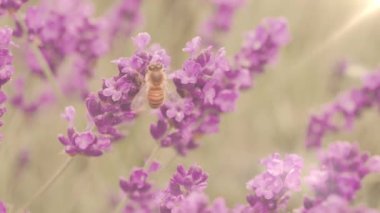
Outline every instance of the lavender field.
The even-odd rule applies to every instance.
[[[376,0],[287,0],[38,0],[0,0],[0,213],[148,213],[152,212],[173,213],[380,213],[380,113],[380,24],[380,1]]]

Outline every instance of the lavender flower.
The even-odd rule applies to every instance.
[[[304,213],[334,213],[338,212],[351,213],[378,213],[379,211],[373,209],[369,209],[364,207],[350,207],[349,202],[341,197],[333,195],[330,195],[327,199],[317,205],[312,207],[312,208],[301,211]]]
[[[68,155],[74,156],[79,154],[87,156],[100,156],[106,151],[110,149],[111,142],[110,138],[108,138],[102,135],[97,135],[90,130],[82,132],[77,132],[73,126],[75,115],[75,111],[74,107],[70,106],[71,107],[66,107],[64,114],[62,116],[68,121],[69,125],[67,132],[67,136],[59,135],[58,138],[61,143],[65,146],[65,150]]]
[[[257,176],[247,183],[247,188],[255,193],[248,196],[247,199],[251,207],[246,210],[255,212],[277,212],[286,209],[288,201],[292,192],[299,190],[301,179],[301,170],[303,166],[303,162],[302,158],[296,155],[288,155],[282,160],[280,154],[276,153],[271,156],[262,160],[261,163],[266,167],[266,171]]]
[[[309,121],[305,143],[308,148],[318,148],[321,146],[323,138],[326,134],[338,132],[344,130],[350,130],[354,124],[355,120],[359,118],[362,113],[367,109],[374,106],[379,106],[380,100],[379,92],[380,90],[380,71],[376,71],[366,76],[363,80],[362,86],[358,88],[347,91],[340,95],[332,102],[325,105],[322,109],[320,113],[311,114]]]
[[[172,177],[169,184],[168,188],[165,190],[161,196],[161,212],[169,212],[179,203],[193,192],[202,192],[207,186],[207,180],[208,176],[201,168],[194,166],[190,167],[187,171],[183,166],[178,166],[177,171]]]
[[[186,171],[183,166],[178,166],[177,170],[171,179],[168,188],[164,190],[160,190],[152,185],[148,180],[151,173],[157,171],[159,164],[155,162],[153,162],[148,169],[135,168],[128,179],[120,178],[120,187],[127,196],[128,200],[123,212],[127,213],[138,212],[160,212],[183,213],[187,212],[208,213],[228,213],[229,210],[225,203],[224,199],[218,198],[210,203],[208,197],[203,192],[207,185],[207,176],[199,167],[193,166]]]
[[[290,35],[286,19],[282,18],[268,18],[263,21],[256,29],[249,32],[248,33],[241,49],[235,56],[235,61],[236,65],[239,69],[244,70],[249,73],[250,79],[263,72],[266,65],[272,63],[276,60],[278,54],[281,47],[285,46],[290,40]],[[252,83],[251,81],[246,81],[242,88],[245,89],[251,87]],[[248,75],[245,72],[243,78]]]
[[[239,8],[243,6],[246,0],[211,0],[212,5],[213,3],[214,11],[211,16],[207,19],[203,25],[201,33],[202,37],[207,43],[215,45],[216,44],[215,40],[218,35],[229,32],[232,25],[233,18]]]
[[[171,210],[172,213],[186,213],[190,212],[197,213],[227,213],[230,211],[229,210],[225,203],[224,199],[221,198],[215,199],[210,205],[208,197],[203,193],[197,192],[193,192],[174,206]]]
[[[380,172],[380,161],[378,156],[370,156],[366,153],[362,153],[357,145],[346,142],[337,142],[330,145],[327,151],[320,153],[320,160],[321,163],[320,168],[312,171],[308,179],[308,181],[314,191],[315,195],[314,199],[306,198],[304,208],[309,209],[319,205],[326,200],[329,196],[334,195],[339,197],[349,202],[353,200],[357,191],[361,188],[361,182],[366,175],[375,172]]]
[[[268,19],[260,26],[255,30],[250,33],[242,48],[235,58],[235,67],[231,66],[226,56],[225,50],[221,48],[215,51],[212,47],[202,48],[201,37],[196,37],[188,42],[183,50],[189,54],[189,58],[184,63],[181,69],[174,72],[170,77],[173,81],[176,87],[177,92],[182,99],[168,99],[165,104],[161,106],[158,120],[156,124],[151,125],[151,135],[164,147],[174,147],[179,154],[184,155],[190,150],[196,148],[198,144],[197,140],[204,135],[217,132],[221,114],[233,111],[241,89],[247,89],[252,83],[252,78],[257,74],[262,73],[265,65],[274,61],[278,53],[279,49],[289,41],[289,34],[286,21],[283,19]]]
[[[104,80],[103,89],[96,95],[91,95],[86,99],[87,109],[100,134],[109,135],[113,141],[123,138],[123,134],[117,129],[118,125],[131,123],[135,118],[137,113],[132,108],[132,104],[134,99],[142,87],[148,65],[152,63],[160,63],[167,68],[170,63],[170,59],[165,50],[157,46],[148,47],[150,40],[150,35],[146,33],[139,33],[133,40],[135,45],[138,49],[130,58],[120,58],[114,62],[118,65],[119,75]]]
[[[146,68],[150,62],[155,60],[167,64],[168,58],[164,50],[157,47],[153,47],[149,50],[145,52],[143,44],[147,45],[146,41],[150,42],[150,36],[146,33],[141,33],[135,39],[135,45],[139,48],[135,55],[130,58],[123,58],[115,61],[119,68],[119,75],[105,80],[104,81],[102,90],[98,92],[98,95],[93,94],[87,97],[86,101],[87,109],[92,121],[96,126],[99,133],[98,136],[89,131],[81,133],[77,133],[72,127],[69,127],[67,137],[60,136],[59,139],[65,146],[68,153],[72,155],[77,154],[83,154],[93,156],[98,156],[102,154],[104,150],[109,149],[110,142],[121,139],[123,135],[116,127],[122,124],[129,123],[134,120],[136,113],[132,111],[131,105],[134,98],[141,89],[143,77],[146,71]]]
[[[1,200],[0,202],[0,213],[7,213],[7,210],[5,205]]]
[[[20,177],[30,165],[30,150],[26,148],[21,148],[23,149],[20,149],[16,156],[15,163],[14,178],[16,179]]]
[[[38,6],[28,8],[25,21],[27,28],[29,39],[34,41],[39,44],[39,47],[53,74],[58,77],[63,91],[67,94],[78,93],[84,97],[88,94],[86,81],[93,76],[94,67],[99,57],[103,55],[108,49],[108,44],[102,32],[104,27],[103,23],[92,18],[92,4],[88,1],[81,1],[81,3],[71,0],[55,1],[54,5],[48,1],[44,1]],[[59,68],[64,61],[71,58],[73,59],[71,72],[65,73],[58,73]],[[38,64],[33,63],[30,70],[42,70]],[[34,57],[32,52],[28,57]]]
[[[25,113],[29,115],[31,115],[35,113],[44,107],[52,104],[56,102],[56,98],[52,91],[52,89],[48,84],[45,89],[43,89],[37,97],[29,101],[28,101],[25,93],[26,89],[25,84],[25,79],[23,78],[19,78],[13,81],[14,92],[11,97],[10,101],[12,105],[16,108],[21,110]]]
[[[111,43],[116,36],[120,34],[124,36],[129,36],[138,26],[141,22],[142,16],[140,10],[142,4],[142,0],[121,0],[116,3],[104,17],[107,26],[107,31]]]
[[[228,78],[231,70],[223,48],[215,51],[210,47],[203,49],[200,48],[200,38],[196,37],[191,41],[187,43],[184,50],[190,54],[190,58],[184,62],[182,69],[176,71],[170,77],[173,81],[176,87],[177,92],[182,98],[167,99],[166,103],[160,108],[159,118],[156,124],[151,126],[151,132],[153,137],[164,147],[171,146],[175,148],[179,154],[185,155],[189,149],[193,149],[197,147],[196,139],[203,135],[217,132],[221,113],[230,112],[234,110],[235,103],[239,95],[238,87],[239,83],[235,78]]]
[[[1,0],[0,3],[0,16],[6,14],[4,13],[9,12],[11,14],[12,14],[18,11],[24,3],[25,3],[29,0]]]
[[[14,71],[13,64],[12,66],[13,59],[12,55],[9,49],[10,49],[12,34],[12,29],[8,28],[1,28],[0,31],[0,118],[5,114],[6,110],[5,106],[4,105],[7,99],[7,97],[5,93],[1,90],[5,83],[6,83],[10,80],[11,76]],[[3,124],[0,120],[0,126],[4,125]]]
[[[128,200],[123,212],[125,213],[140,212],[144,212],[148,213],[158,209],[158,195],[157,197],[158,190],[154,189],[152,185],[148,180],[150,173],[155,172],[159,167],[159,163],[153,162],[148,170],[143,169],[141,168],[137,168],[133,170],[128,180],[121,177],[119,183],[122,190],[125,194],[127,196]]]
[[[10,49],[12,34],[12,29],[8,28],[1,28],[0,31],[0,50],[1,54],[0,61],[0,87],[1,87],[10,80],[10,78],[14,70],[13,67],[12,63],[13,61],[13,57],[9,49]]]
[[[348,60],[346,59],[341,59],[335,63],[333,68],[331,71],[331,76],[329,80],[328,87],[329,91],[333,94],[335,94],[340,90],[342,86],[342,82],[344,79],[348,74],[350,64]]]

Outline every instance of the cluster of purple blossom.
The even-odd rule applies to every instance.
[[[348,206],[354,199],[356,194],[361,187],[361,182],[368,174],[380,172],[380,156],[371,156],[368,154],[360,151],[358,145],[346,142],[335,142],[328,147],[327,151],[321,152],[319,157],[320,165],[318,169],[312,170],[308,178],[308,182],[315,194],[314,198],[305,198],[302,212],[313,212],[311,213],[328,212],[377,212],[377,211],[361,207],[357,208]]]
[[[276,153],[260,161],[267,169],[247,183],[247,188],[252,192],[247,197],[247,204],[238,205],[232,209],[228,208],[223,198],[218,198],[211,202],[205,192],[207,185],[208,175],[199,167],[193,166],[186,170],[182,165],[178,166],[177,170],[170,180],[167,188],[161,190],[155,187],[153,183],[148,180],[150,173],[159,170],[158,162],[153,163],[148,170],[140,168],[134,169],[128,180],[123,178],[120,179],[120,186],[127,199],[125,208],[123,212],[170,212],[183,213],[187,212],[210,213],[224,212],[239,213],[251,213],[255,212],[264,213],[284,212],[288,210],[288,203],[293,193],[300,190],[302,178],[301,171],[303,167],[303,161],[300,156],[293,154],[281,158],[280,154]],[[364,177],[372,173],[380,173],[380,156],[370,156],[366,153],[361,152],[356,144],[338,141],[332,145],[325,151],[320,153],[320,168],[311,171],[307,179],[315,194],[314,198],[305,198],[303,207],[294,210],[298,212],[306,213],[339,212],[362,213],[375,213],[379,211],[363,207],[353,207],[349,205],[353,200],[357,191],[361,188],[361,183]]]
[[[283,160],[277,152],[271,156],[265,159],[263,159],[261,163],[266,167],[266,172],[259,175],[247,183],[247,188],[255,192],[247,197],[247,199],[250,205],[250,212],[279,212],[286,209],[291,193],[300,189],[301,181],[301,171],[303,166],[303,162],[302,158],[294,154],[285,156]]]
[[[10,79],[14,71],[13,64],[12,66],[13,61],[13,57],[10,51],[10,46],[12,42],[11,40],[12,38],[12,29],[8,28],[1,28],[0,31],[0,85],[0,119],[4,115],[6,111],[5,104],[7,97],[5,93],[1,90],[4,84],[6,84]],[[3,124],[0,120],[0,126],[4,125]]]
[[[192,166],[187,171],[182,165],[178,166],[176,171],[171,178],[167,187],[161,190],[155,187],[148,179],[151,172],[158,170],[158,164],[154,162],[147,171],[140,168],[134,169],[128,180],[123,178],[120,179],[120,186],[127,198],[127,203],[124,209],[124,213],[137,212],[153,212],[157,211],[161,212],[184,213],[188,212],[209,213],[231,212],[235,213],[266,212],[277,212],[281,209],[286,209],[289,196],[300,187],[301,170],[303,166],[303,161],[298,155],[287,155],[283,160],[279,154],[275,154],[263,160],[262,163],[266,167],[266,171],[256,177],[247,183],[247,187],[254,193],[247,196],[248,204],[239,205],[232,209],[228,208],[223,198],[218,198],[211,202],[205,192],[207,185],[208,175],[200,168],[196,166]]]
[[[29,0],[1,0],[0,3],[0,16],[6,14],[7,12],[11,14],[13,14],[19,10],[23,4],[27,2]]]
[[[79,3],[76,1],[55,1],[54,3],[49,1],[42,1],[40,5],[28,8],[26,15],[25,22],[29,40],[37,43],[40,50],[50,69],[54,75],[62,79],[62,88],[65,93],[78,92],[85,97],[87,93],[87,87],[85,83],[89,77],[93,76],[93,68],[98,58],[106,52],[108,48],[107,44],[102,36],[102,22],[92,19],[93,13],[92,5],[87,1],[82,1]],[[63,62],[71,57],[73,61],[73,66],[70,73],[62,73],[57,71]],[[32,72],[40,74],[43,73],[41,66],[38,66],[38,62],[34,62],[30,67]],[[28,56],[35,58],[31,52]],[[32,58],[27,61],[33,61]]]
[[[238,9],[242,7],[246,2],[246,0],[210,0],[213,6],[213,12],[210,17],[206,19],[202,27],[202,31],[200,33],[203,39],[209,44],[217,45],[216,41],[218,36],[226,33],[230,31],[233,21],[234,16]]]
[[[361,87],[347,91],[340,95],[332,102],[327,104],[322,108],[321,112],[311,115],[308,125],[306,140],[306,146],[310,148],[320,148],[324,136],[329,133],[335,133],[344,130],[351,130],[355,121],[366,109],[380,106],[380,71],[375,71],[364,77]]]
[[[54,103],[56,103],[57,99],[57,98],[53,92],[50,85],[46,85],[43,90],[39,93],[37,97],[31,100],[27,100],[26,96],[25,91],[27,91],[27,86],[25,85],[27,80],[26,79],[22,77],[18,77],[17,79],[13,80],[13,93],[11,97],[10,102],[15,108],[19,109],[30,116],[45,106],[48,106]]]
[[[229,209],[224,199],[220,197],[211,202],[205,192],[209,176],[198,166],[191,166],[188,170],[180,165],[172,176],[166,188],[162,189],[156,187],[150,179],[150,175],[160,169],[160,163],[152,162],[148,168],[135,168],[128,179],[120,178],[120,187],[127,200],[120,201],[125,205],[122,212],[128,213],[137,212],[161,212],[184,213],[188,212],[209,213],[252,213],[256,212],[263,213],[270,213],[281,212],[289,210],[288,203],[292,195],[300,189],[302,178],[303,159],[299,156],[294,154],[287,155],[282,158],[280,154],[276,153],[260,161],[266,167],[265,171],[250,180],[247,184],[247,189],[251,192],[247,197],[247,204],[241,204]],[[345,142],[335,142],[325,151],[320,152],[319,158],[320,162],[319,168],[311,171],[307,181],[314,191],[314,198],[304,198],[304,206],[294,211],[297,212],[307,213],[338,212],[361,213],[376,213],[379,211],[363,207],[353,207],[349,204],[354,200],[356,192],[361,188],[361,183],[364,177],[372,173],[380,173],[380,156],[371,156],[366,153],[361,152],[356,144]],[[0,213],[6,212],[5,205],[0,202]],[[67,119],[72,120],[73,113],[66,113]]]
[[[27,8],[25,22],[16,21],[16,29],[0,28],[0,89],[8,82],[13,72],[13,58],[10,49],[12,36],[21,37],[26,33],[24,55],[30,72],[44,81],[48,81],[48,70],[59,82],[64,94],[79,94],[85,101],[89,118],[87,130],[79,131],[74,127],[75,107],[67,107],[62,115],[68,122],[67,134],[57,136],[69,155],[99,156],[111,148],[112,143],[122,139],[126,134],[120,127],[132,124],[139,112],[134,106],[140,102],[139,93],[145,90],[148,65],[161,64],[176,90],[168,94],[165,102],[156,112],[158,119],[150,128],[151,136],[163,147],[172,147],[182,156],[197,147],[201,138],[206,135],[218,132],[221,116],[225,113],[234,111],[236,103],[241,92],[252,87],[255,77],[265,71],[265,67],[275,61],[279,52],[290,40],[287,22],[281,18],[264,20],[257,28],[249,32],[241,48],[234,56],[232,62],[227,58],[225,49],[205,45],[212,44],[218,34],[229,31],[235,11],[244,4],[246,0],[213,0],[216,12],[206,21],[202,37],[194,37],[183,49],[189,56],[180,69],[169,74],[171,59],[165,50],[156,44],[152,44],[149,33],[141,33],[132,39],[136,49],[132,56],[115,60],[118,70],[118,74],[103,81],[102,89],[95,94],[88,93],[87,82],[92,78],[97,61],[109,50],[116,35],[130,35],[141,21],[141,0],[123,0],[114,5],[104,17],[95,20],[93,6],[89,1],[60,0],[56,1],[42,0],[40,5]],[[247,182],[247,203],[229,209],[223,197],[211,201],[206,194],[208,176],[200,167],[194,166],[187,169],[180,165],[164,190],[158,188],[149,180],[151,173],[159,171],[160,163],[154,162],[147,168],[135,168],[128,179],[120,178],[120,186],[127,199],[123,213],[142,212],[185,213],[189,212],[208,213],[251,213],[255,212],[268,213],[287,211],[290,197],[301,188],[303,160],[300,156],[292,154],[282,157],[276,153],[260,161],[266,170]],[[304,213],[341,212],[364,213],[374,213],[379,211],[362,207],[352,207],[353,202],[363,180],[367,175],[380,172],[380,156],[371,156],[360,151],[357,145],[346,142],[337,142],[319,153],[320,166],[311,172],[308,181],[314,193],[313,198],[305,197],[303,205],[298,211]],[[356,118],[366,109],[380,104],[380,72],[374,72],[364,79],[362,87],[343,94],[334,102],[327,105],[322,113],[311,117],[308,129],[306,143],[308,147],[320,147],[322,139],[325,134],[351,128]],[[19,78],[16,82],[16,90],[11,103],[26,112],[33,113],[44,104],[55,101],[56,96],[49,91],[39,95],[37,100],[27,103],[24,96],[25,79]],[[2,0],[0,4],[0,15],[9,12],[12,16],[27,0]],[[6,94],[0,90],[0,118],[5,112]],[[37,46],[49,70],[45,69],[32,46]],[[60,71],[65,62],[70,64],[69,72]],[[7,213],[5,204],[0,201],[0,213]],[[336,117],[343,116],[343,125],[338,125]],[[23,168],[25,159],[21,158],[18,166]]]
[[[65,111],[61,116],[68,122],[69,126],[67,130],[67,136],[59,135],[58,138],[61,143],[65,146],[66,153],[72,156],[79,154],[90,156],[98,156],[102,155],[104,151],[108,150],[110,148],[111,142],[110,138],[97,134],[92,131],[92,127],[90,125],[86,131],[80,132],[76,131],[74,127],[75,112],[75,108],[71,106],[66,107]]]
[[[15,13],[26,0],[4,0],[0,2],[0,14],[4,14],[5,11],[9,11],[16,23],[13,35],[21,40],[17,43],[23,43],[22,55],[27,66],[32,75],[37,77],[43,82],[47,81],[47,72],[51,72],[59,85],[59,89],[66,95],[78,95],[83,98],[86,98],[89,92],[88,87],[89,80],[93,77],[95,68],[97,61],[109,51],[113,42],[119,35],[124,36],[129,36],[138,26],[141,21],[140,7],[142,0],[121,0],[112,5],[108,12],[99,18],[95,18],[93,2],[89,1],[61,0],[55,1],[41,0],[38,5],[27,8],[25,18],[21,20]],[[13,85],[16,91],[13,95],[11,103],[17,108],[29,114],[35,112],[43,106],[56,102],[57,96],[51,92],[52,88],[48,85],[42,89],[35,99],[28,102],[25,93],[28,89],[24,85],[32,76],[18,73],[17,78],[17,83]],[[36,51],[41,52],[42,56],[40,58]],[[67,69],[68,65],[72,67]]]
[[[115,4],[109,11],[105,16],[105,21],[107,24],[107,30],[109,41],[109,43],[112,43],[112,40],[120,34],[125,36],[129,36],[141,23],[142,17],[140,9],[142,4],[142,0],[122,0]]]
[[[165,102],[160,108],[158,114],[158,120],[156,124],[151,125],[151,135],[159,142],[162,147],[174,147],[179,154],[184,155],[190,150],[198,146],[197,140],[204,135],[217,132],[220,118],[223,113],[233,111],[241,89],[246,89],[251,86],[255,73],[261,73],[266,65],[275,59],[281,47],[289,41],[289,33],[287,29],[287,22],[282,19],[267,19],[257,29],[250,32],[241,50],[236,56],[235,66],[230,65],[223,47],[215,51],[212,46],[202,48],[201,37],[194,37],[183,50],[191,56],[184,63],[182,68],[170,74],[168,78],[173,81],[177,91],[169,94]],[[117,76],[104,80],[103,89],[96,94],[89,95],[86,100],[87,108],[91,118],[100,134],[105,135],[113,141],[120,140],[124,136],[117,128],[123,124],[129,124],[138,116],[133,106],[138,98],[137,94],[143,89],[144,81],[148,65],[157,63],[162,64],[167,73],[170,65],[170,58],[164,49],[157,45],[150,45],[151,36],[146,33],[141,33],[132,39],[137,49],[130,58],[121,58],[115,61],[118,66],[119,72]]]
[[[197,140],[204,135],[218,132],[220,116],[224,113],[233,111],[241,90],[251,87],[253,81],[256,73],[262,73],[267,65],[275,60],[280,50],[289,40],[289,34],[287,26],[287,22],[283,19],[267,19],[259,26],[254,30],[250,31],[241,49],[235,56],[234,65],[231,65],[226,56],[223,48],[214,51],[212,46],[201,48],[201,37],[196,37],[186,44],[184,50],[191,56],[183,64],[182,69],[178,70],[171,74],[171,78],[176,86],[176,90],[181,98],[180,101],[176,100],[168,100],[160,109],[159,118],[156,124],[151,126],[151,134],[163,147],[172,146],[182,155],[186,154],[188,150],[193,149],[198,145]]]
[[[7,213],[7,209],[4,203],[0,201],[0,213]]]
[[[166,54],[165,50],[156,45],[152,45],[147,51],[146,48],[150,41],[150,35],[146,33],[141,33],[133,39],[137,49],[134,55],[129,58],[121,58],[113,62],[118,65],[119,75],[103,80],[103,88],[96,94],[89,95],[86,99],[86,105],[91,121],[96,127],[99,136],[95,137],[93,133],[86,132],[93,137],[81,137],[88,144],[97,144],[99,138],[102,144],[106,138],[107,144],[121,139],[125,135],[117,128],[121,125],[125,125],[129,124],[136,118],[137,114],[132,108],[133,101],[141,89],[142,91],[143,77],[146,73],[148,64],[157,63],[163,64],[166,68],[170,63],[170,57]],[[94,151],[100,154],[107,150],[110,146],[88,146],[80,148],[80,144],[75,142],[75,137],[71,137],[74,133],[71,125],[69,125],[68,132],[68,137],[60,136],[60,141],[65,145],[66,149],[83,150],[81,151],[69,152],[69,154],[83,154],[93,156],[97,156]],[[69,112],[74,110],[71,106]],[[99,150],[93,150],[97,148]]]

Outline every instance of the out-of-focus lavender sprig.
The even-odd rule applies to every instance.
[[[16,179],[17,180],[28,168],[30,164],[30,150],[26,148],[21,148],[16,156],[15,162],[15,166],[14,179]]]
[[[1,200],[0,202],[0,213],[7,213],[7,209],[5,205]]]
[[[276,60],[280,50],[283,47],[290,41],[290,34],[287,21],[285,18],[267,18],[255,29],[247,33],[246,37],[244,41],[241,49],[235,56],[235,65],[238,69],[243,70],[245,75],[240,78],[245,79],[242,89],[247,89],[251,87],[253,79],[257,75],[262,73],[265,69],[266,65],[273,63]]]
[[[319,113],[315,113],[310,116],[307,129],[305,145],[309,148],[318,148],[321,146],[323,138],[326,134],[338,132],[344,130],[351,130],[354,124],[355,120],[359,118],[363,111],[372,107],[380,107],[380,71],[376,71],[364,77],[361,87],[346,91],[341,94],[334,100],[330,103],[326,104]]]
[[[194,192],[202,192],[206,189],[208,176],[200,167],[194,166],[190,167],[187,171],[183,166],[178,166],[176,173],[172,177],[168,186],[163,192],[161,196],[161,201],[160,208],[161,212],[169,212],[178,205],[181,201]]]
[[[247,184],[249,189],[255,192],[247,198],[249,205],[239,205],[232,209],[228,208],[224,199],[220,197],[211,202],[205,192],[208,176],[199,166],[192,166],[187,170],[181,165],[178,166],[176,171],[172,176],[168,184],[167,188],[161,190],[148,181],[151,171],[156,171],[158,167],[157,164],[153,164],[153,169],[139,169],[134,169],[129,179],[120,178],[120,184],[122,191],[128,196],[127,204],[124,212],[151,212],[174,213],[185,213],[189,212],[206,213],[252,213],[256,212],[265,213],[271,213],[278,212],[285,209],[288,200],[292,192],[298,190],[300,186],[301,170],[303,163],[302,159],[296,155],[288,155],[283,159],[280,158],[279,154],[275,154],[261,161],[267,167],[267,171],[254,178]]]
[[[214,10],[210,17],[207,18],[203,24],[200,34],[207,44],[210,44],[218,46],[217,39],[218,36],[229,32],[233,23],[233,19],[238,9],[242,7],[245,4],[246,0],[210,0],[213,6]]]
[[[335,213],[339,212],[346,213],[379,213],[379,211],[374,209],[370,209],[365,207],[354,207],[350,206],[349,202],[341,197],[333,195],[330,195],[322,202],[314,206],[309,209],[302,210],[302,213]]]
[[[142,17],[141,11],[140,9],[142,4],[142,0],[121,0],[116,3],[108,12],[104,17],[104,22],[105,20],[107,32],[110,40],[109,42],[112,43],[112,41],[116,36],[121,35],[124,37],[128,37],[139,25],[141,23]]]
[[[0,31],[0,118],[5,114],[6,110],[5,106],[4,105],[7,99],[7,97],[5,93],[1,90],[4,85],[5,84],[9,81],[14,71],[13,64],[12,66],[13,61],[13,57],[10,51],[10,48],[12,36],[12,29],[8,28],[1,28]],[[0,122],[0,126],[4,125],[3,124],[1,120]]]
[[[173,175],[167,188],[162,190],[156,187],[150,182],[148,180],[150,174],[159,168],[159,163],[153,162],[148,169],[135,168],[128,179],[120,178],[120,187],[127,197],[127,203],[123,212],[127,213],[140,212],[185,213],[189,212],[206,213],[225,213],[230,212],[222,198],[215,199],[211,204],[208,198],[204,191],[207,185],[207,174],[200,168],[196,166],[192,166],[187,170],[182,166],[178,166],[177,171]]]
[[[20,9],[22,5],[26,3],[29,0],[1,0],[0,3],[0,16],[6,14],[7,12],[11,14],[15,13],[16,12]]]
[[[66,153],[72,156],[79,155],[77,154],[88,156],[98,156],[102,155],[105,151],[109,150],[111,145],[111,139],[103,135],[96,134],[95,132],[90,129],[83,132],[78,132],[74,127],[75,112],[75,108],[71,106],[66,107],[65,111],[61,116],[68,121],[69,125],[67,132],[67,136],[59,135],[58,138],[62,145],[64,145]]]
[[[170,63],[170,58],[166,53],[166,51],[157,45],[153,45],[149,46],[150,40],[150,35],[146,33],[139,33],[133,40],[137,50],[131,57],[125,58],[121,58],[115,61],[118,66],[119,71],[118,75],[104,80],[103,85],[103,89],[99,91],[97,95],[90,95],[86,100],[87,108],[89,113],[99,132],[99,133],[111,136],[113,141],[123,138],[123,134],[116,128],[122,124],[129,124],[134,120],[137,114],[132,108],[132,102],[142,87],[148,65],[152,63],[161,63],[166,69]]]
[[[26,113],[27,114],[32,114],[38,111],[43,107],[51,104],[56,102],[56,97],[53,93],[50,86],[48,84],[47,89],[42,90],[38,97],[34,99],[29,102],[25,99],[27,99],[25,92],[26,91],[25,84],[25,79],[23,78],[19,78],[14,81],[14,92],[11,97],[10,101],[14,107],[19,109]]]
[[[246,198],[250,206],[245,208],[247,212],[261,212],[265,213],[276,212],[280,212],[286,209],[290,195],[294,192],[300,190],[301,178],[301,171],[303,167],[303,159],[295,154],[287,155],[282,160],[280,154],[276,153],[262,160],[261,163],[266,167],[266,171],[260,174],[247,183],[247,188],[253,192]]]
[[[357,192],[361,187],[361,183],[365,176],[372,173],[376,173],[380,172],[380,156],[371,156],[359,149],[358,145],[347,142],[335,142],[329,146],[327,150],[320,153],[319,157],[320,159],[320,164],[319,169],[313,170],[308,178],[308,181],[313,190],[315,195],[314,198],[305,198],[304,203],[304,212],[314,212],[319,212],[315,210],[319,206],[330,205],[331,202],[336,200],[334,197],[332,201],[325,201],[332,196],[337,196],[342,199],[347,203],[353,201]]]
[[[229,213],[230,211],[226,204],[225,200],[222,198],[218,198],[211,202],[206,194],[202,192],[192,192],[183,199],[176,204],[171,210],[170,212],[173,213],[186,213],[190,212],[203,213]]]
[[[79,2],[71,0],[61,0],[53,2],[43,1],[37,6],[28,8],[26,15],[25,22],[29,38],[37,44],[50,68],[54,75],[59,78],[62,89],[66,94],[78,93],[84,97],[87,95],[87,80],[92,77],[94,67],[99,57],[103,55],[108,49],[108,44],[104,36],[104,26],[103,22],[93,19],[93,5],[88,1]],[[72,60],[72,68],[66,73],[58,72],[59,68],[65,60]],[[41,67],[35,62],[31,70],[41,70]],[[35,57],[32,52],[28,57]]]
[[[120,178],[119,184],[122,190],[127,197],[127,203],[123,211],[124,213],[143,212],[154,212],[154,210],[158,210],[159,203],[158,194],[158,189],[154,188],[152,184],[148,179],[150,174],[158,170],[160,165],[156,162],[153,162],[148,169],[139,168],[135,168],[130,175],[129,179]]]

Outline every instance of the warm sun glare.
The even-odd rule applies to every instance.
[[[380,7],[380,0],[372,0],[372,3],[371,3],[373,7]]]

